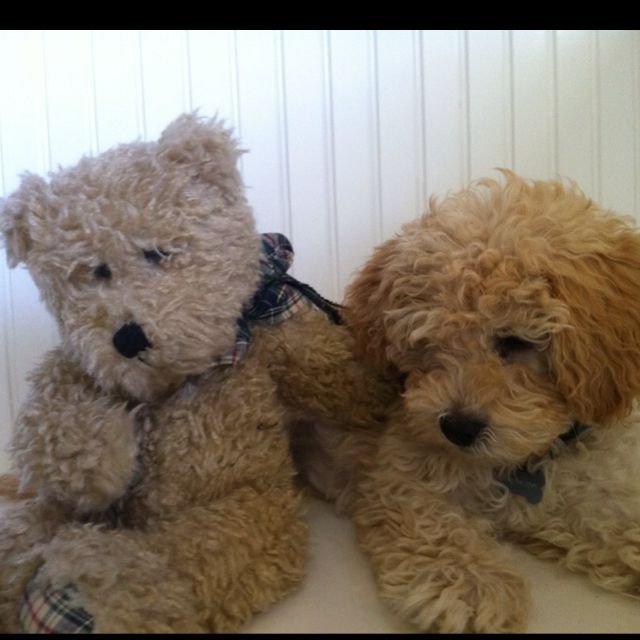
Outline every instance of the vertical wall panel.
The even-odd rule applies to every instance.
[[[93,81],[95,100],[96,136],[98,150],[102,151],[115,145],[133,140],[142,135],[142,91],[140,74],[139,39],[137,31],[93,31],[91,37],[93,64]]]
[[[470,141],[470,166],[472,179],[488,175],[498,176],[493,168],[511,166],[512,155],[511,88],[508,52],[508,34],[501,31],[469,31],[468,36],[468,69]]]
[[[7,269],[2,252],[0,252],[0,347],[0,469],[6,469],[8,465],[8,458],[5,450],[8,436],[14,423],[15,411],[10,364],[9,341],[9,325],[11,316],[9,312],[10,307],[9,284]]]
[[[38,31],[3,31],[2,36],[2,56],[0,60],[1,80],[0,103],[3,125],[2,153],[4,184],[6,192],[10,192],[17,187],[20,173],[24,171],[41,172],[48,170],[49,158],[47,123],[46,84],[44,62],[43,33]]]
[[[640,31],[634,31],[631,37],[632,41],[633,97],[633,127],[630,133],[635,140],[634,151],[634,164],[635,170],[633,184],[633,198],[634,206],[633,210],[639,222],[640,220]],[[625,185],[627,189],[630,186]]]
[[[45,75],[45,38],[43,33],[38,31],[3,32],[0,53],[1,86],[0,97],[0,121],[2,125],[2,171],[5,193],[10,193],[18,186],[20,174],[27,170],[41,174],[49,169],[49,139],[58,140],[58,128],[53,135],[50,128],[56,128],[56,121],[48,120],[47,79]],[[3,285],[7,286],[0,301],[5,307],[0,319],[8,324],[1,329],[5,337],[5,352],[1,355],[8,370],[9,388],[3,390],[2,397],[12,394],[9,407],[13,417],[27,393],[26,374],[32,369],[42,356],[56,341],[54,322],[40,300],[38,292],[25,268],[20,266],[13,270],[5,272]],[[2,425],[3,435],[2,449],[8,438],[9,425]],[[64,126],[70,126],[69,121],[63,120]]]
[[[9,345],[10,341],[9,336],[11,299],[9,285],[8,267],[5,260],[4,250],[0,250],[0,469],[6,469],[8,465],[5,436],[9,434],[14,421],[15,409],[13,405],[13,400]],[[4,164],[2,159],[3,143],[2,111],[0,109],[0,193],[5,193]],[[4,77],[4,65],[3,60],[7,59],[3,41],[0,40],[0,77]]]
[[[332,229],[333,215],[332,209],[334,188],[330,160],[330,108],[327,87],[328,76],[326,35],[319,31],[290,31],[284,33],[283,48],[284,57],[285,117],[287,132],[287,155],[289,170],[289,199],[292,221],[291,238],[297,255],[294,265],[296,277],[314,286],[327,297],[338,299],[337,274],[334,257],[335,245]]]
[[[71,31],[53,30],[44,32],[44,57],[46,86],[47,126],[49,149],[49,160],[52,168],[74,164],[84,153],[96,151],[94,92],[92,72],[92,53],[90,31]],[[74,100],[69,100],[69,91],[73,92]]]
[[[281,93],[281,65],[278,40],[281,34],[271,31],[237,31],[238,96],[239,130],[243,146],[250,151],[243,159],[243,174],[259,228],[263,232],[274,231],[289,232],[286,190],[286,160],[283,133],[283,97]]]
[[[379,146],[378,150],[379,182],[381,217],[380,239],[388,237],[399,228],[402,223],[418,215],[423,205],[421,194],[424,190],[424,169],[422,165],[422,118],[421,89],[418,69],[420,49],[419,34],[406,31],[380,31],[376,35],[377,69],[377,105]]]
[[[334,151],[336,191],[339,286],[343,287],[379,239],[380,219],[380,206],[376,184],[376,126],[375,99],[372,72],[371,34],[365,31],[332,31],[330,40],[331,46],[331,71]]]
[[[467,128],[467,117],[465,99],[465,40],[463,32],[449,31],[422,31],[422,63],[424,126],[424,149],[426,169],[426,194],[443,194],[449,190],[461,187],[466,179],[466,158],[464,152],[466,146]]]
[[[636,127],[634,108],[634,67],[637,63],[633,56],[633,33],[629,31],[604,31],[598,34],[598,81],[600,132],[600,167],[602,174],[601,191],[602,205],[630,213],[634,211],[634,192],[629,187],[635,180],[635,143],[634,136],[630,134]],[[610,73],[613,68],[617,73]]]
[[[21,171],[45,174],[49,167],[75,162],[80,155],[143,136],[152,140],[179,113],[196,108],[209,117],[216,112],[234,127],[248,153],[239,160],[260,230],[277,230],[289,234],[296,250],[295,274],[338,301],[349,278],[380,240],[389,236],[424,207],[429,194],[452,190],[503,165],[532,177],[570,176],[603,205],[639,214],[640,197],[640,31],[199,31],[0,31],[0,188],[5,195],[16,189]],[[1,264],[0,281],[0,468],[6,461],[1,451],[8,438],[9,425],[26,393],[25,375],[57,339],[54,325],[25,269],[10,270]]]
[[[216,114],[230,125],[235,127],[235,107],[233,83],[233,45],[233,31],[211,30],[195,30],[188,33],[188,45],[190,76],[191,104],[194,109],[198,109],[201,114],[211,116]]]
[[[554,102],[552,68],[549,64],[549,33],[541,31],[514,31],[512,36],[513,52],[513,95],[514,149],[513,166],[518,173],[531,178],[547,178],[553,174],[553,116]]]
[[[570,177],[577,181],[582,188],[596,197],[596,177],[594,173],[594,138],[595,134],[592,108],[593,102],[593,72],[591,41],[591,33],[584,31],[557,31],[557,94],[558,108],[557,120],[558,142],[558,171],[561,175]]]
[[[143,117],[144,136],[148,139],[155,139],[169,122],[181,113],[191,109],[188,64],[188,53],[187,36],[186,31],[160,30],[139,32],[139,52],[142,83]]]

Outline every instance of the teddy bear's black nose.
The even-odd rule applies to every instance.
[[[453,412],[442,415],[439,420],[440,428],[442,432],[449,441],[459,446],[464,447],[472,445],[478,435],[487,425],[485,421],[477,417],[459,413]]]
[[[113,343],[118,352],[126,358],[132,358],[142,351],[152,346],[141,327],[136,322],[129,322],[121,327],[113,336]]]

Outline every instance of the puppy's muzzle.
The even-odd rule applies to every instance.
[[[121,327],[113,336],[113,345],[120,354],[127,358],[133,358],[141,352],[152,346],[141,327],[136,322],[129,322]]]
[[[451,412],[440,417],[439,422],[440,428],[445,437],[451,442],[461,447],[467,447],[472,445],[476,440],[481,431],[485,429],[487,425],[485,421],[475,416],[470,416],[463,413]]]

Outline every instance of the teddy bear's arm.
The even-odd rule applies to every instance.
[[[19,414],[11,445],[12,460],[22,486],[83,512],[103,510],[125,493],[135,474],[137,449],[133,414],[128,411],[124,402],[101,392],[83,372],[64,355],[61,349],[54,349],[46,355],[43,361],[30,376],[30,393]]]
[[[321,311],[309,308],[276,327],[261,328],[262,335],[261,344],[282,398],[288,407],[305,412],[313,412],[327,420],[351,426],[377,429],[381,428],[395,400],[399,397],[400,387],[399,381],[386,378],[355,358],[353,348],[353,338],[345,326],[333,324]]]

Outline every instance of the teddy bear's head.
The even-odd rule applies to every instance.
[[[103,388],[147,401],[182,383],[187,376],[205,371],[235,345],[238,318],[259,283],[260,241],[235,163],[240,153],[228,131],[217,122],[186,113],[169,125],[157,142],[136,142],[120,145],[94,157],[83,157],[77,165],[51,173],[48,180],[26,173],[17,191],[0,204],[0,223],[10,264],[25,263],[49,309],[56,319],[66,352]]]

